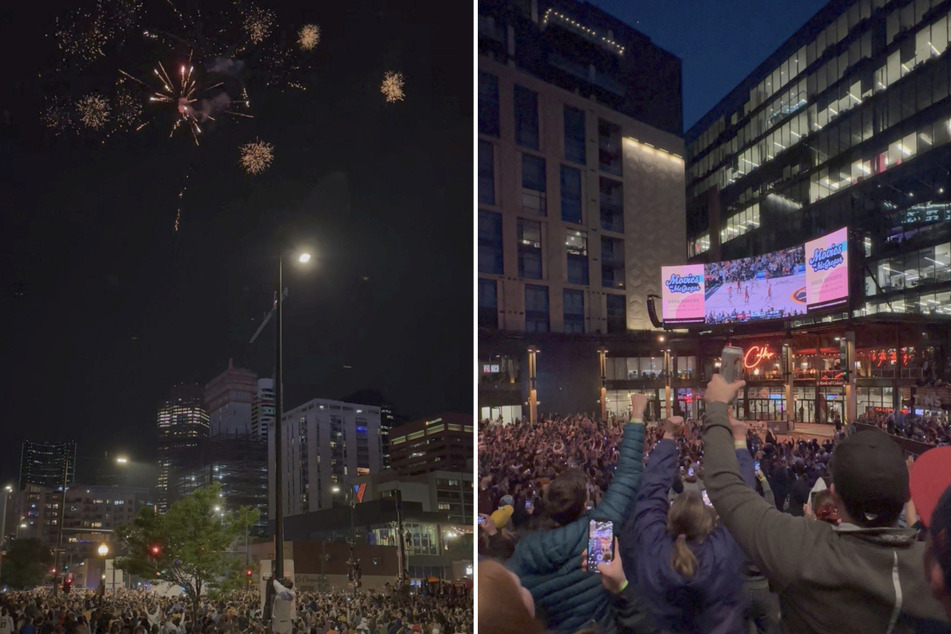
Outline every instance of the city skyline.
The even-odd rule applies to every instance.
[[[40,119],[52,96],[76,99],[92,90],[111,91],[121,69],[144,77],[155,60],[177,61],[172,53],[134,54],[138,40],[84,70],[57,71],[56,18],[69,15],[74,3],[8,6],[3,42],[9,57],[19,59],[8,84],[16,97],[4,104],[0,128],[0,151],[9,167],[0,178],[9,200],[0,231],[4,237],[0,311],[5,336],[2,350],[11,370],[2,395],[11,406],[0,430],[6,442],[0,451],[0,480],[13,480],[20,441],[77,439],[81,458],[121,449],[135,459],[152,459],[155,409],[174,383],[206,383],[226,368],[229,357],[263,377],[274,376],[274,323],[248,344],[275,299],[278,252],[306,247],[314,256],[308,269],[285,265],[284,356],[285,405],[288,409],[314,397],[336,398],[374,388],[409,416],[471,408],[471,327],[471,284],[458,281],[469,278],[471,233],[472,38],[436,27],[437,16],[450,17],[454,12],[433,2],[414,11],[382,3],[300,9],[289,2],[272,3],[279,27],[291,32],[305,22],[319,24],[321,36],[310,63],[283,86],[272,86],[271,67],[249,60],[244,74],[254,119],[204,123],[199,147],[185,130],[172,136],[156,122],[140,131],[104,137],[89,130],[54,135]],[[239,164],[238,146],[258,138],[273,145],[273,162],[265,172],[249,176]],[[389,102],[380,85],[389,70],[403,74],[405,100]],[[362,34],[362,45],[352,46],[354,33]]]

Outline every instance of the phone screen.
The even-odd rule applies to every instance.
[[[693,477],[695,474],[694,470],[691,466],[688,470],[688,475],[689,477]]]
[[[478,523],[481,524],[485,524],[486,522],[486,518],[481,516],[478,519]]]
[[[601,520],[590,520],[589,525],[589,533],[587,563],[588,572],[599,573],[597,566],[600,563],[606,563],[612,561],[614,557],[613,546],[613,522]]]
[[[815,502],[818,491],[811,491],[810,494],[810,504],[813,508],[814,511],[815,509]]]
[[[704,503],[708,506],[712,506],[712,504],[710,500],[706,490],[704,488],[701,492],[701,495]]]
[[[758,461],[754,461],[754,469],[757,471],[761,470],[760,469],[760,462]]]
[[[532,503],[530,500],[526,500],[525,504],[525,508],[526,510],[530,508],[531,508]]]

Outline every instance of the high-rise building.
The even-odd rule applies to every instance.
[[[199,488],[208,486],[216,482],[221,485],[222,507],[231,510],[244,506],[257,508],[260,514],[258,523],[252,530],[252,535],[262,535],[266,532],[268,517],[268,463],[266,439],[252,436],[227,436],[219,435],[200,440],[197,456],[190,464],[185,464],[174,471],[174,481],[170,484],[179,498]]]
[[[446,412],[434,417],[410,422],[395,428],[391,432],[391,467],[398,475],[413,476],[435,471],[458,472],[472,472],[473,438],[473,419],[471,415]]]
[[[478,73],[478,306],[480,383],[479,404],[483,417],[519,418],[530,389],[528,346],[544,350],[538,361],[538,395],[548,410],[572,411],[599,398],[598,349],[604,345],[650,348],[652,339],[635,335],[650,330],[648,295],[660,292],[660,265],[684,261],[684,172],[681,112],[681,61],[631,27],[587,3],[570,0],[481,0],[478,5],[479,44]],[[584,366],[591,369],[585,378],[572,380]]]
[[[270,378],[257,378],[257,391],[252,401],[251,416],[251,435],[266,440],[269,428],[273,423],[276,412],[275,403],[274,380]]]
[[[209,436],[209,417],[202,405],[203,389],[198,384],[180,384],[173,387],[169,398],[158,408],[157,417],[158,439],[158,465],[160,470],[156,503],[160,511],[165,512],[172,500],[169,496],[169,482],[174,470],[194,459],[201,439]]]
[[[324,399],[314,399],[285,413],[283,431],[283,492],[285,516],[325,509],[346,503],[349,487],[358,477],[378,473],[382,468],[382,442],[380,432],[380,409],[377,407]],[[269,436],[269,474],[275,473],[273,431]],[[270,515],[274,515],[273,494],[273,483],[269,483]]]
[[[204,405],[209,417],[210,436],[226,435],[224,436],[247,435],[252,434],[252,405],[259,393],[258,377],[253,371],[234,367],[233,360],[229,358],[228,367],[224,372],[213,379],[206,385],[204,395]],[[273,381],[271,391],[273,397]]]
[[[39,442],[26,440],[21,444],[21,452],[18,487],[22,491],[30,484],[46,487],[63,487],[64,481],[68,484],[75,480],[77,449],[76,441],[56,442]]]
[[[747,333],[747,346],[792,349],[787,385],[771,365],[748,386],[747,410],[760,417],[819,421],[876,411],[940,408],[948,397],[931,389],[937,380],[948,378],[948,321],[951,303],[951,179],[947,166],[951,157],[951,53],[951,6],[934,0],[832,0],[783,44],[687,132],[687,254],[692,262],[713,262],[759,255],[799,245],[847,226],[851,299],[839,307],[805,316],[736,329]],[[772,387],[765,375],[774,374]]]

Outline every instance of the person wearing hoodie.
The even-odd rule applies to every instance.
[[[922,569],[924,543],[917,542],[915,530],[897,528],[898,517],[909,496],[908,470],[900,447],[880,430],[863,431],[846,438],[833,451],[830,488],[842,522],[837,526],[783,513],[770,506],[744,482],[734,450],[745,447],[746,426],[730,417],[728,405],[745,382],[728,383],[719,375],[715,375],[704,392],[708,415],[703,434],[707,492],[721,519],[747,557],[763,571],[780,598],[783,632],[869,632],[912,633],[947,621],[947,616],[931,594]]]
[[[613,520],[616,531],[631,509],[639,487],[643,461],[644,424],[641,417],[647,405],[647,396],[635,393],[631,397],[632,419],[625,427],[616,468],[611,484],[600,503],[589,513],[585,514],[587,477],[579,470],[570,470],[558,476],[547,487],[544,500],[550,524],[546,529],[531,533],[521,538],[506,565],[519,578],[521,585],[530,592],[539,615],[543,617],[547,628],[556,632],[574,632],[592,621],[609,634],[616,630],[612,598],[603,587],[597,575],[584,572],[577,567],[577,558],[587,548],[589,519]]]
[[[738,632],[744,630],[747,601],[743,586],[745,557],[725,528],[719,524],[714,509],[706,505],[699,493],[687,489],[668,505],[667,493],[676,476],[679,450],[678,441],[684,430],[683,420],[676,417],[663,422],[663,437],[651,452],[644,472],[635,510],[632,534],[620,537],[636,543],[636,567],[638,584],[660,630],[671,633],[712,632]],[[754,484],[753,459],[745,448],[737,452],[747,484],[751,491]]]

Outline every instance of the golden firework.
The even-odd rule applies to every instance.
[[[321,35],[319,26],[315,24],[306,24],[300,30],[298,36],[298,44],[302,50],[309,51],[316,47],[319,44]]]
[[[240,147],[240,163],[247,173],[253,175],[259,174],[267,170],[273,161],[273,145],[258,139]]]
[[[387,71],[381,85],[381,93],[385,96],[386,102],[391,103],[404,100],[405,95],[403,90],[404,84],[404,76],[400,73],[391,71]]]
[[[110,106],[108,100],[96,94],[91,94],[83,97],[76,103],[80,122],[94,130],[100,129],[108,122],[110,114]]]

